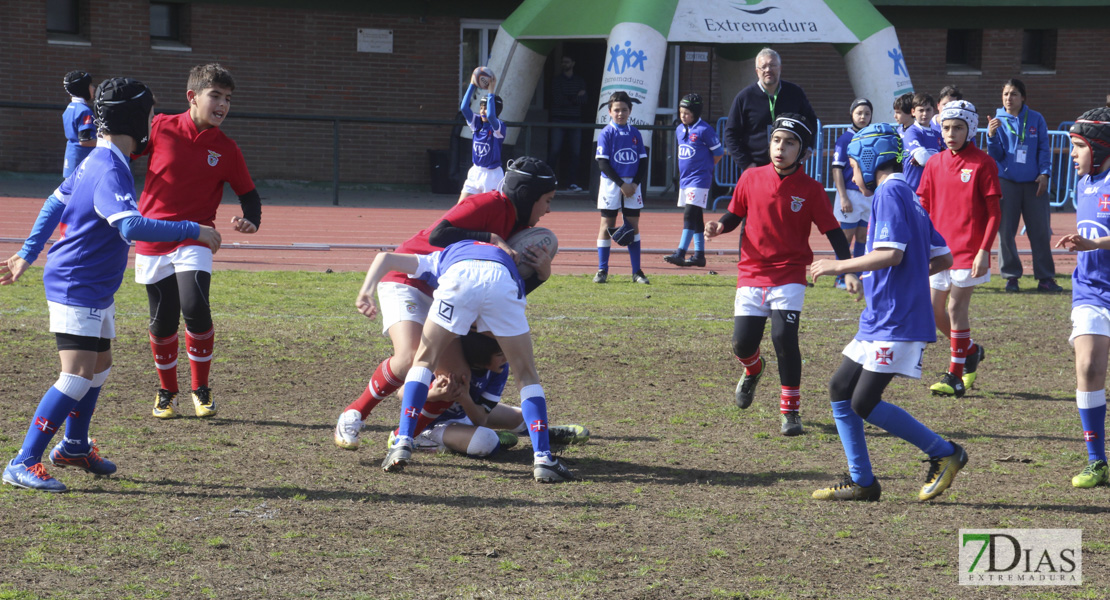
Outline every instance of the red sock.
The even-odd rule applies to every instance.
[[[949,372],[958,377],[963,375],[965,360],[971,345],[970,329],[966,330],[951,330],[951,360]]]
[[[214,343],[214,329],[210,328],[207,332],[196,334],[186,329],[186,342],[192,381],[192,389],[198,389],[202,387],[209,387],[209,375]]]
[[[376,369],[369,382],[367,387],[358,398],[345,409],[358,411],[365,421],[375,406],[402,386],[404,381],[393,374],[389,364],[391,359],[386,358]]]
[[[780,405],[780,412],[784,413],[791,412],[798,412],[800,405],[800,387],[796,386],[781,386]]]
[[[752,356],[745,358],[737,357],[738,361],[745,367],[745,375],[752,376],[759,374],[762,369],[762,362],[760,359],[761,356],[758,348]]]
[[[418,435],[427,428],[455,402],[452,401],[427,401],[417,419],[417,423],[414,435]]]
[[[177,379],[177,363],[179,347],[178,333],[174,333],[171,337],[160,338],[149,333],[150,343],[161,388],[175,393],[179,391]]]

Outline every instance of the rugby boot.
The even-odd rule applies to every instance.
[[[695,251],[693,257],[685,261],[683,266],[688,267],[706,267],[706,261],[704,252],[699,252]]]
[[[636,283],[648,285],[650,284],[650,282],[642,270],[637,270],[633,275],[633,282]]]
[[[853,481],[849,475],[845,473],[844,480],[830,487],[816,490],[812,493],[812,498],[819,500],[874,501],[880,501],[881,491],[881,485],[876,477],[872,485],[865,487],[859,485]]]
[[[1105,460],[1096,460],[1089,463],[1081,473],[1072,478],[1072,486],[1078,488],[1090,488],[1102,485],[1106,485],[1110,479],[1110,470]]]
[[[950,487],[956,475],[968,461],[968,456],[963,447],[954,442],[950,442],[955,449],[954,453],[946,457],[925,459],[930,464],[926,478],[926,482],[919,493],[919,500],[925,501],[934,498]]]
[[[781,413],[781,433],[785,436],[795,436],[803,434],[804,432],[798,411],[789,411],[791,412]]]
[[[554,464],[547,464],[546,462],[538,461],[534,463],[534,477],[537,482],[544,483],[555,483],[575,480],[576,478],[566,466],[558,458],[552,458]]]
[[[677,266],[686,266],[685,251],[677,250],[670,255],[663,256],[663,260],[668,263]]]
[[[2,478],[3,482],[17,487],[53,493],[61,493],[67,490],[66,486],[46,472],[45,468],[40,461],[28,467],[21,463],[17,464],[8,463],[4,470]]]
[[[961,378],[964,384],[965,390],[971,389],[977,378],[977,368],[985,357],[985,350],[981,344],[976,343],[977,351],[972,355],[967,357],[965,362],[964,373]]]
[[[334,432],[334,443],[341,448],[351,450],[357,450],[360,445],[359,435],[364,423],[358,410],[351,409],[342,413],[337,422]]]
[[[933,384],[930,388],[932,395],[939,396],[960,398],[964,396],[966,388],[962,378],[955,376],[950,372],[946,372],[939,383]]]
[[[394,444],[389,450],[380,467],[386,472],[402,472],[411,459],[413,444],[411,438],[397,436]]]
[[[195,408],[196,416],[202,418],[208,418],[216,415],[217,411],[210,388],[206,387],[201,387],[196,389],[192,390],[192,398]]]
[[[594,283],[602,284],[607,282],[607,278],[608,272],[604,269],[599,269],[595,275],[593,279]]]
[[[159,389],[156,395],[156,401],[152,413],[154,417],[161,419],[171,419],[179,417],[178,409],[177,392],[171,392],[165,389]]]
[[[754,375],[749,375],[745,372],[739,380],[735,390],[735,403],[741,409],[745,409],[750,406],[754,398],[754,392],[759,381],[766,367],[766,362],[764,358],[760,356],[760,371]]]
[[[90,440],[90,450],[85,454],[67,453],[64,440],[56,445],[49,455],[50,462],[59,468],[74,467],[95,475],[102,476],[110,475],[116,472],[117,468],[114,463],[99,456],[98,447],[94,440]]]
[[[583,444],[587,442],[590,436],[590,432],[586,427],[576,424],[566,425],[552,426],[548,429],[550,444],[555,445],[574,445]]]

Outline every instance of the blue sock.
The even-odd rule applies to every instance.
[[[398,435],[411,438],[414,436],[418,418],[427,399],[433,375],[432,371],[423,367],[412,367],[407,374],[403,389],[402,407],[398,429]]]
[[[678,250],[685,252],[689,247],[690,242],[693,236],[694,231],[687,229],[683,229],[681,235],[678,247]]]
[[[852,410],[850,399],[831,403],[836,427],[849,464],[849,472],[852,479],[855,483],[863,487],[867,487],[873,484],[875,480],[864,435],[864,421]]]
[[[524,423],[528,428],[535,456],[537,458],[550,456],[550,449],[549,434],[547,424],[547,411],[545,395],[542,386],[538,384],[526,386],[520,391],[522,416]]]
[[[1077,392],[1077,403],[1089,457],[1089,461],[1106,460],[1105,443],[1104,439],[1106,410],[1105,397],[1105,389],[1092,392]]]
[[[43,453],[59,428],[78,401],[87,391],[91,381],[72,374],[62,373],[56,383],[48,389],[40,401],[30,425],[19,453],[12,463],[21,463],[28,466],[41,462]]]
[[[611,241],[607,240],[599,240],[597,249],[598,251],[598,266],[599,270],[608,270],[609,266],[610,248]]]
[[[694,246],[695,254],[700,254],[704,253],[705,242],[704,241],[704,233],[700,232],[694,232],[693,237]]]
[[[641,247],[640,237],[638,233],[635,237],[635,241],[629,244],[628,249],[630,257],[631,266],[633,273],[637,272],[641,270],[640,259]]]
[[[87,454],[91,449],[88,438],[91,419],[95,410],[101,387],[91,387],[85,395],[73,408],[66,419],[66,426],[63,440],[65,444],[65,450],[72,454]]]
[[[862,256],[866,253],[866,246],[865,242],[860,242],[856,241],[854,245],[853,250],[853,257],[857,257]]]
[[[867,422],[879,427],[919,448],[931,458],[939,458],[951,455],[956,451],[951,443],[945,440],[930,429],[919,422],[902,408],[881,400],[875,407],[867,418]]]

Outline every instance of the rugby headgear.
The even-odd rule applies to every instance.
[[[812,148],[813,133],[811,127],[804,116],[796,113],[784,113],[774,120],[771,134],[780,130],[789,132],[795,135],[800,140],[803,154],[805,149]]]
[[[703,101],[699,94],[691,93],[683,97],[679,105],[680,108],[685,108],[691,112],[696,120],[700,118],[703,108]]]
[[[877,186],[877,182],[875,174],[878,168],[892,161],[900,164],[903,159],[903,143],[901,137],[890,123],[877,123],[865,127],[854,136],[847,149],[848,156],[856,160],[866,188],[873,192]]]
[[[957,119],[965,121],[968,127],[968,131],[967,144],[974,140],[977,134],[978,116],[975,106],[971,103],[965,100],[956,100],[945,104],[940,114],[939,120],[942,123],[947,120]]]
[[[503,101],[501,97],[493,94],[489,95],[494,97],[495,107],[496,111],[496,115],[500,115],[502,113],[503,105]],[[480,99],[480,106],[486,106],[487,104],[488,96]]]
[[[517,213],[517,225],[527,225],[534,205],[542,196],[555,190],[557,183],[555,173],[544,161],[533,157],[525,156],[509,161],[501,187],[502,193],[512,201]]]
[[[128,78],[112,78],[102,82],[96,89],[95,110],[100,134],[129,135],[135,139],[137,146],[134,152],[138,154],[142,152],[149,138],[149,120],[150,112],[155,102],[153,92],[141,82]]]
[[[861,98],[856,99],[852,102],[850,108],[849,113],[850,119],[854,114],[854,110],[860,106],[867,106],[872,113],[873,116],[874,110],[872,103],[866,98]],[[854,121],[851,126],[854,130],[859,131],[855,128]]]
[[[63,81],[64,89],[73,97],[77,97],[82,98],[88,101],[92,99],[89,93],[89,87],[92,83],[92,78],[90,74],[81,70],[74,70],[66,74]]]
[[[1101,171],[1106,162],[1110,157],[1110,108],[1100,107],[1088,111],[1082,114],[1069,129],[1069,136],[1079,138],[1085,142],[1092,152],[1092,172],[1097,173]]]

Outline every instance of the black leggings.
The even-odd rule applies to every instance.
[[[778,360],[780,383],[784,386],[796,387],[800,385],[802,364],[799,342],[800,311],[771,310],[772,328],[772,340]],[[734,355],[742,358],[752,356],[759,349],[766,323],[766,317],[747,316],[736,316],[734,320],[734,329],[732,341]]]
[[[687,204],[685,208],[683,219],[683,228],[692,230],[696,233],[702,233],[705,227],[702,207],[694,205]]]
[[[178,331],[179,315],[183,315],[188,330],[195,333],[204,333],[212,328],[211,312],[208,299],[211,279],[211,274],[203,271],[186,271],[177,273],[147,286],[150,315],[149,331],[156,337],[169,337]]]
[[[853,411],[862,418],[866,419],[881,400],[886,387],[894,377],[894,373],[880,373],[864,370],[862,366],[845,356],[841,365],[835,373],[829,384],[830,402],[838,402],[850,399]]]

